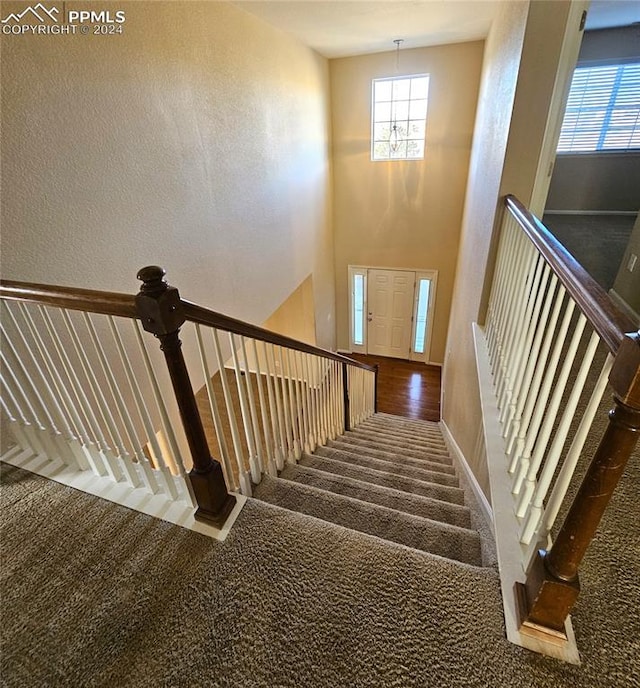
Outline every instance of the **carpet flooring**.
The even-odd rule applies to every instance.
[[[2,466],[0,529],[2,548],[0,579],[2,598],[0,677],[3,686],[260,687],[398,687],[637,688],[640,684],[640,570],[638,532],[639,461],[631,461],[581,570],[583,592],[572,616],[583,663],[579,668],[531,653],[505,641],[499,581],[494,567],[460,563],[255,499],[250,499],[224,544],[10,467]],[[370,491],[389,495],[373,482]],[[476,516],[473,504],[468,507],[472,521]]]
[[[635,220],[635,216],[615,215],[594,215],[586,213],[579,215],[569,215],[547,214],[543,215],[543,222],[563,245],[605,290],[612,288],[629,241]]]

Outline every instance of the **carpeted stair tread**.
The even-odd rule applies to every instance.
[[[383,414],[376,414],[362,422],[368,425],[391,429],[395,428],[410,433],[438,435],[441,431],[440,426],[438,422],[428,421],[395,416],[386,416]]]
[[[283,479],[265,476],[254,492],[254,497],[263,501],[358,531],[413,548],[465,563],[478,566],[482,565],[479,534],[475,531],[411,515],[392,509]]]
[[[409,493],[449,502],[460,505],[464,504],[464,492],[460,488],[444,486],[378,470],[317,455],[311,455],[304,453],[300,461],[301,465],[337,475],[344,476]]]
[[[404,465],[411,466],[450,475],[456,475],[454,466],[450,463],[449,456],[447,462],[440,461],[438,456],[433,460],[408,453],[404,450],[398,451],[365,445],[355,440],[350,439],[343,435],[327,442],[327,446],[353,453],[361,453],[367,456]]]
[[[352,441],[357,441],[364,446],[378,447],[390,451],[397,451],[401,449],[414,456],[433,460],[439,460],[446,463],[451,463],[450,457],[446,448],[438,445],[424,446],[418,446],[412,443],[403,441],[401,438],[395,438],[383,433],[375,436],[371,433],[359,432],[352,432],[344,435]]]
[[[321,456],[348,463],[355,464],[362,467],[369,467],[377,470],[410,478],[452,487],[459,487],[458,476],[429,470],[410,465],[369,456],[364,453],[359,453],[332,446],[317,447],[315,454]]]
[[[404,432],[401,428],[398,429],[394,428],[388,429],[375,426],[369,426],[364,424],[360,424],[354,428],[350,432],[360,435],[368,436],[377,438],[382,437],[400,441],[408,445],[413,445],[417,448],[422,449],[438,449],[446,453],[448,449],[443,437],[440,433],[431,435]]]
[[[436,463],[441,465],[447,467],[449,471],[453,470],[453,466],[451,458],[449,454],[419,450],[395,444],[384,443],[380,442],[368,435],[360,435],[346,433],[331,441],[337,443],[345,447],[350,446],[356,447],[358,451],[362,451],[366,453],[370,450],[388,455],[396,456],[400,454],[405,457],[420,462]]]
[[[468,507],[417,495],[343,476],[336,475],[305,466],[288,464],[279,476],[290,481],[308,485],[331,492],[351,497],[390,508],[410,514],[464,528],[471,528],[470,513]]]

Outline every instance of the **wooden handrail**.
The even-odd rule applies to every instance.
[[[0,280],[0,298],[11,300],[24,301],[74,310],[132,318],[137,318],[135,296],[122,293],[82,289],[71,287],[30,283],[10,280]],[[376,368],[350,358],[270,331],[197,305],[181,298],[186,320],[205,325],[280,346],[311,354],[374,372]]]
[[[505,204],[523,230],[553,270],[570,295],[587,318],[591,325],[613,354],[617,353],[626,333],[635,331],[636,327],[630,318],[616,307],[606,292],[537,218],[514,196],[508,194],[505,198]]]
[[[193,322],[258,340],[343,363],[370,371],[375,372],[375,366],[370,366],[350,358],[270,331],[259,327],[207,309],[182,299],[182,303],[186,319]]]
[[[0,280],[0,298],[10,300],[30,302],[74,310],[132,318],[136,318],[135,296],[114,292],[91,290],[60,286],[38,284],[7,280]]]

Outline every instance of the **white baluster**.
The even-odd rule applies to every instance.
[[[513,445],[520,429],[526,404],[531,397],[531,386],[538,362],[544,336],[548,329],[547,325],[556,290],[558,278],[553,274],[546,288],[543,308],[541,315],[536,309],[531,329],[535,334],[532,344],[526,342],[525,347],[529,352],[522,378],[519,383],[518,401],[511,422],[507,424],[506,432],[507,440],[506,451],[509,456],[513,449]],[[542,372],[550,346],[551,340],[551,334],[548,339],[548,345],[544,354],[544,361],[538,366]],[[561,303],[560,299],[555,317],[551,322],[550,327],[553,331],[556,325]]]
[[[274,445],[269,424],[268,410],[264,393],[262,376],[256,340],[252,338],[252,350],[255,361],[256,371],[256,378],[260,411],[264,441],[266,449],[266,466],[263,468],[272,476],[277,476],[274,453]]]
[[[212,328],[211,330],[214,347],[214,351],[219,372],[226,409],[226,416],[229,423],[236,462],[238,469],[238,477],[242,494],[249,497],[252,495],[252,489],[250,477],[246,468],[244,455],[234,409],[233,402],[223,358],[217,330]]]
[[[283,354],[287,364],[287,375],[289,399],[289,409],[294,441],[294,453],[296,461],[301,457],[303,445],[300,430],[299,419],[299,405],[297,395],[296,386],[293,379],[294,372],[291,363],[291,358],[289,350],[280,348]]]
[[[281,395],[281,385],[278,378],[275,361],[274,344],[264,344],[266,358],[269,371],[269,390],[272,394],[276,409],[276,413],[278,424],[279,449],[277,453],[277,464],[278,470],[284,469],[284,462],[288,455],[288,437],[285,429],[285,425]]]
[[[280,391],[282,402],[282,409],[284,418],[287,441],[287,446],[286,461],[295,463],[297,458],[296,449],[296,444],[293,426],[291,416],[291,404],[289,396],[290,388],[285,373],[284,358],[282,348],[278,346],[277,351],[277,359],[280,369]]]
[[[502,410],[499,421],[505,425],[508,424],[515,410],[519,388],[519,381],[522,377],[523,370],[529,351],[525,346],[528,336],[535,305],[538,301],[537,297],[545,264],[539,255],[538,259],[530,289],[529,289],[523,314],[515,332],[515,340],[512,357],[509,363],[509,373],[506,379],[503,391]]]
[[[201,327],[198,323],[195,327],[197,344],[208,397],[210,411],[213,422],[219,449],[222,460],[221,464],[223,469],[225,480],[229,491],[233,492],[238,490],[239,486],[233,473],[227,444],[212,382],[212,374],[207,359]]]
[[[161,453],[149,414],[131,363],[115,321],[112,316],[107,316],[110,329],[127,382],[133,398],[135,408],[145,430],[147,440],[151,445],[154,452],[158,457]],[[159,472],[154,471],[147,458],[142,451],[137,451],[137,457],[139,466],[141,470],[141,476],[147,488],[154,495],[160,490],[158,478],[168,494],[171,488],[166,483],[165,475]],[[142,443],[138,438],[136,444],[141,447]],[[131,413],[133,408],[129,407]],[[135,437],[139,438],[136,432]]]
[[[254,483],[258,484],[261,479],[261,472],[258,463],[256,445],[251,422],[251,415],[247,398],[245,385],[242,379],[242,375],[235,340],[233,333],[228,333],[231,348],[232,360],[238,394],[239,398],[242,421],[242,425],[249,454],[249,465],[251,474],[251,478]]]
[[[123,459],[122,464],[123,471],[129,484],[136,489],[142,484],[142,480],[135,464],[131,462],[130,458],[135,457],[138,463],[146,459],[138,449],[138,443],[136,433],[130,418],[130,415],[112,367],[108,359],[91,317],[85,313],[84,315],[89,334],[97,354],[100,365],[116,407],[122,425],[125,433],[125,437],[118,435],[121,443],[119,450]],[[130,448],[125,447],[128,441]]]
[[[247,356],[245,338],[240,335],[240,340],[244,372],[245,370],[244,380],[247,393],[251,423],[251,427],[255,443],[255,448],[257,460],[257,465],[260,473],[257,481],[253,482],[260,482],[261,478],[261,474],[265,469],[266,462],[264,458],[263,444],[261,438],[254,395],[252,379],[252,374]]]
[[[544,500],[550,487],[573,419],[600,339],[597,334],[593,332],[578,373],[565,407],[561,420],[555,432],[554,437],[536,486],[535,482],[536,476],[531,479],[531,470],[525,488],[525,494],[531,491],[529,487],[532,483],[536,490],[531,497],[521,535],[521,541],[526,544],[530,542],[539,525],[542,515]],[[570,370],[566,371],[566,379],[563,371],[556,385],[564,389]],[[554,399],[550,407],[555,411]],[[557,404],[559,409],[560,397]]]
[[[572,337],[559,374],[554,387],[549,406],[544,408],[537,409],[541,416],[544,414],[544,418],[537,436],[530,463],[525,473],[518,473],[514,482],[514,493],[519,494],[523,485],[522,481],[526,478],[524,485],[524,491],[518,505],[516,512],[519,517],[523,517],[535,487],[536,475],[542,463],[551,436],[562,398],[586,322],[585,316],[581,313]],[[544,391],[548,394],[548,390],[543,387]]]
[[[610,353],[606,359],[587,405],[583,413],[582,418],[548,501],[543,517],[543,525],[541,531],[541,536],[547,536],[554,524],[563,501],[565,497],[592,424],[606,389],[614,358]]]
[[[282,470],[284,466],[284,458],[285,454],[284,449],[284,435],[283,422],[277,407],[274,373],[274,367],[270,356],[272,345],[262,342],[266,372],[265,379],[266,383],[273,442],[273,454],[277,470]]]

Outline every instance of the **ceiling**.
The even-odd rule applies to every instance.
[[[402,49],[476,40],[486,37],[500,0],[276,0],[234,0],[234,4],[274,26],[294,36],[327,58],[334,58],[394,50],[393,39],[404,38]],[[640,20],[640,3],[636,0],[597,0],[591,3],[587,24],[588,29],[606,28],[626,25]]]

